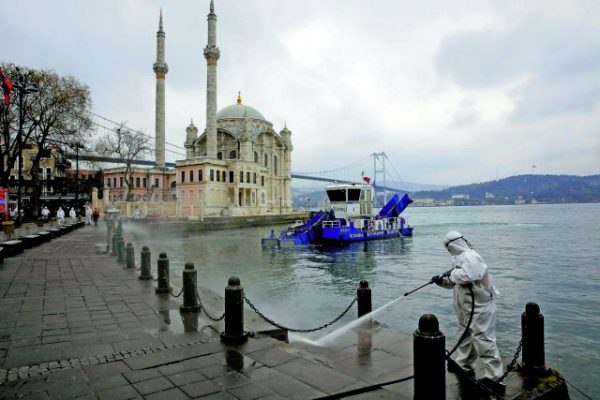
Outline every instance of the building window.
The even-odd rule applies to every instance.
[[[111,185],[111,181],[109,177],[107,180],[107,187],[111,188],[110,187]]]
[[[120,177],[119,180],[119,186],[122,187],[123,187],[123,177]]]
[[[157,178],[155,178],[155,183],[154,185],[157,189],[159,186],[159,179]]]
[[[116,178],[117,177],[113,178],[113,187],[115,187],[116,189],[117,185],[117,180]]]
[[[147,188],[147,178],[143,178],[143,187],[146,188]]]
[[[265,204],[265,194],[263,191],[261,194],[261,204]]]
[[[181,183],[184,183],[185,181],[185,171],[181,171]]]
[[[189,182],[193,182],[194,180],[194,172],[195,171],[191,170],[189,172]]]
[[[216,173],[216,181],[219,182],[220,182],[220,178],[221,174],[220,176],[220,171],[217,170]]]
[[[254,162],[257,163],[259,162],[258,155],[258,154],[255,150],[254,155]]]
[[[224,171],[222,171],[222,181],[225,182],[226,182],[226,172]]]
[[[253,173],[253,184],[256,184],[257,182],[257,174],[255,173]]]
[[[222,152],[218,152],[217,155],[217,159],[222,160],[223,158],[223,154]]]
[[[181,199],[180,198],[181,202],[184,202],[185,200],[185,191],[183,190],[182,189],[180,193]]]
[[[229,182],[232,183],[234,182],[234,173],[233,171],[229,171]]]
[[[198,181],[201,182],[203,181],[203,171],[204,170],[200,169],[198,171]]]
[[[264,186],[264,175],[261,175],[261,186]]]
[[[247,172],[246,175],[246,182],[249,183],[251,182],[250,177],[250,172]]]
[[[242,171],[240,171],[240,183],[243,183],[244,181],[244,172]]]
[[[50,179],[52,175],[52,169],[50,168],[46,168],[46,179]]]
[[[276,156],[273,156],[273,163],[274,175],[278,175],[278,160]]]
[[[236,151],[234,150],[232,150],[229,155],[229,158],[232,159],[236,159]]]
[[[137,177],[136,180],[136,187],[138,187],[138,189],[141,185],[141,181],[139,177]]]
[[[210,181],[214,181],[214,171],[212,168],[210,171]]]
[[[264,166],[265,168],[268,167],[268,157],[266,153],[264,155]]]

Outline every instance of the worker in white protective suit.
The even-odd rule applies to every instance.
[[[492,284],[487,265],[479,254],[473,250],[469,242],[457,230],[447,233],[443,241],[446,248],[451,255],[453,269],[447,274],[434,276],[431,281],[442,287],[454,289],[454,306],[459,325],[459,336],[466,329],[471,314],[472,306],[471,293],[468,286],[472,288],[474,300],[474,312],[471,324],[465,336],[453,356],[455,363],[468,373],[474,376],[474,363],[478,358],[483,365],[484,374],[480,382],[498,391],[503,391],[505,385],[497,380],[503,376],[503,365],[496,342],[495,331],[496,309],[494,298],[497,292]]]

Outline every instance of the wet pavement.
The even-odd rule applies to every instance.
[[[155,294],[156,281],[138,279],[139,271],[127,268],[110,255],[96,253],[97,245],[106,242],[106,227],[86,226],[9,258],[0,267],[0,399],[28,398],[43,399],[189,399],[305,399],[318,398],[412,375],[412,336],[398,333],[384,327],[354,332],[341,338],[333,348],[323,348],[297,342],[290,344],[260,333],[273,329],[250,311],[246,311],[246,328],[258,333],[241,346],[226,346],[219,341],[219,333],[223,331],[223,322],[213,322],[200,313],[179,314],[182,297]],[[409,399],[413,397],[412,381],[408,380],[346,398],[365,399]],[[223,303],[220,295],[201,289],[198,295],[214,316],[223,314]],[[462,398],[452,374],[448,375],[449,398]],[[152,270],[156,276],[156,255],[153,255]],[[516,394],[516,386],[509,384],[509,390]]]

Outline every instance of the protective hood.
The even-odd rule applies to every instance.
[[[460,232],[456,231],[449,231],[445,236],[443,242],[450,254],[454,255],[458,255],[472,248],[471,247],[467,240],[465,240],[463,236]]]

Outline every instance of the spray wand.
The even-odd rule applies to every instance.
[[[407,296],[429,285],[434,283],[433,279],[428,282],[408,292],[404,293],[403,297],[404,296]],[[441,276],[444,277],[448,277],[454,268],[452,268],[442,274]]]

